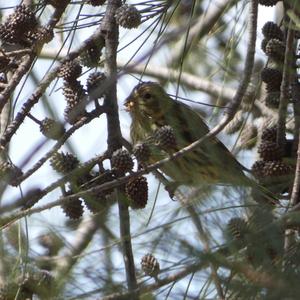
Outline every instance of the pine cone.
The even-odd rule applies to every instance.
[[[100,6],[104,4],[106,0],[89,0],[88,3],[89,4],[93,6]]]
[[[160,267],[159,263],[155,257],[151,254],[149,253],[142,257],[141,261],[141,265],[142,269],[146,275],[153,277],[157,277],[157,276],[160,271]]]
[[[72,171],[78,167],[79,163],[78,159],[73,155],[68,153],[64,154],[66,153],[60,152],[62,153],[57,152],[55,153],[54,153],[50,160],[50,164],[53,169],[58,172],[64,174],[66,174]]]
[[[285,44],[281,41],[278,39],[270,39],[267,44],[266,47],[266,52],[265,50],[266,55],[273,59],[277,62],[282,62],[284,61],[285,49]]]
[[[259,153],[261,158],[265,161],[269,161],[278,160],[282,159],[283,155],[283,152],[276,142],[266,141],[263,142],[262,141],[258,148],[258,153]]]
[[[168,125],[165,125],[156,130],[154,134],[155,143],[161,148],[167,151],[167,150],[176,148],[177,142],[176,144],[176,139],[174,131],[172,127]]]
[[[62,64],[58,73],[58,77],[60,77],[64,79],[65,81],[72,82],[76,81],[77,78],[81,75],[82,69],[82,68],[78,60],[73,60],[65,62],[63,65]]]
[[[265,173],[264,170],[266,169],[264,169],[267,163],[268,162],[261,160],[257,160],[259,161],[255,161],[251,168],[253,174],[256,178],[260,178],[264,177]]]
[[[141,176],[130,180],[126,185],[125,188],[125,192],[129,200],[129,206],[133,208],[134,209],[140,209],[145,208],[146,205],[148,200],[148,185],[147,180],[146,178]]]
[[[275,23],[270,21],[268,22],[266,22],[262,28],[262,32],[265,38],[269,39],[273,39],[274,38],[282,41],[283,39],[283,33],[279,26]]]
[[[116,22],[122,27],[130,29],[138,27],[141,23],[141,15],[139,11],[134,7],[136,6],[124,4],[116,10],[115,19],[116,17]]]
[[[111,164],[112,168],[116,170],[117,172],[122,174],[128,172],[130,172],[132,169],[134,164],[129,152],[127,150],[119,149],[115,151],[114,151],[111,158]]]
[[[279,0],[259,0],[259,4],[266,6],[273,6],[277,4],[277,2],[281,1]]]
[[[78,81],[75,81],[71,83],[69,82],[65,82],[63,88],[63,92],[66,102],[67,100],[67,105],[64,112],[65,121],[72,125],[79,121],[82,117],[86,115],[85,104],[86,106],[86,100],[85,91],[82,86]]]
[[[144,143],[138,143],[140,144],[136,144],[133,148],[133,154],[136,158],[139,163],[144,163],[148,161],[150,157],[150,150],[148,145]]]
[[[0,40],[4,42],[12,44],[20,42],[19,41],[19,39],[17,37],[17,33],[15,29],[14,29],[10,26],[6,26],[2,24],[0,24]]]
[[[99,98],[103,97],[104,91],[104,87],[103,83],[105,82],[106,78],[105,74],[101,72],[95,72],[90,74],[87,80],[86,87],[87,85],[87,91],[90,97],[95,98]]]
[[[34,29],[37,27],[38,23],[34,13],[29,6],[27,6],[22,4],[17,6],[16,5],[14,12],[10,15],[8,17],[4,25],[8,25],[17,32],[19,38],[24,35],[24,33]]]
[[[52,139],[57,140],[62,137],[62,136],[65,132],[65,130],[62,124],[54,120],[49,118],[44,118],[46,119],[43,119],[40,125],[40,130],[42,134],[48,138]]]
[[[254,174],[259,181],[259,184],[267,189],[265,191],[255,188],[252,189],[252,197],[256,202],[271,205],[277,204],[278,200],[274,195],[280,195],[287,192],[290,188],[293,182],[294,172],[294,168],[290,165],[287,164],[282,161],[267,161],[260,167],[263,168],[258,170],[258,165],[256,169],[256,174]]]
[[[0,179],[3,180],[9,184],[9,185],[16,186],[18,185],[17,178],[18,180],[18,177],[22,176],[23,173],[19,168],[8,162],[1,162],[0,165]]]
[[[75,106],[84,101],[85,99],[85,91],[83,87],[80,83],[79,81],[75,81],[71,82],[64,82],[63,89],[63,94],[68,105]]]
[[[266,94],[264,101],[266,106],[273,109],[278,109],[280,102],[280,92],[276,92],[278,91],[274,92],[270,92]]]
[[[3,42],[13,44],[19,44],[23,46],[27,47],[31,46],[32,42],[28,37],[28,34],[36,30],[38,23],[35,16],[34,12],[32,11],[30,7],[22,4],[17,6],[12,14],[8,16],[7,20],[4,24],[0,26],[0,38]]]
[[[241,218],[237,217],[233,217],[235,218],[231,218],[227,224],[227,230],[226,230],[229,235],[229,237],[233,240],[239,241],[243,241],[244,240],[248,230],[248,226],[245,220]]]
[[[84,211],[82,203],[82,201],[78,198],[75,199],[66,201],[61,206],[66,216],[70,218],[71,219],[78,219],[82,217]]]
[[[276,69],[265,67],[261,72],[261,80],[267,84],[267,91],[270,92],[276,91],[280,91],[280,87],[282,79],[282,72]]]
[[[261,137],[262,141],[265,141],[276,142],[277,138],[277,126],[275,125],[276,126],[268,127],[267,127],[263,129]]]
[[[267,162],[264,168],[264,176],[268,176],[273,177],[279,176],[292,175],[294,171],[292,166],[288,165],[285,163],[281,161],[270,161],[268,162]]]
[[[54,37],[54,33],[52,28],[48,27],[40,26],[40,28],[39,26],[35,32],[35,38],[34,42],[40,44],[49,43]]]
[[[100,58],[102,53],[102,49],[104,45],[104,41],[100,39],[96,42],[94,41],[89,45],[88,49],[87,49],[80,54],[80,62],[85,66],[90,68],[94,68],[98,66],[99,64]]]

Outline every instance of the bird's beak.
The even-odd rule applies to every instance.
[[[134,106],[134,102],[131,96],[129,96],[124,102],[125,110],[128,112],[130,112]]]

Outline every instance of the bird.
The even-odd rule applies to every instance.
[[[151,82],[142,82],[135,86],[130,94],[126,99],[124,103],[125,108],[129,113],[132,120],[130,128],[130,135],[133,145],[145,142],[151,143],[150,163],[154,163],[170,155],[170,150],[172,153],[178,151],[199,139],[208,133],[209,129],[200,115],[191,107],[177,100],[172,99],[159,83]],[[222,142],[215,137],[213,137],[202,142],[195,150],[186,153],[177,159],[173,159],[159,167],[161,171],[179,185],[194,186],[201,184],[244,185],[249,185],[249,179],[244,172],[246,169],[235,158]],[[172,129],[176,143],[172,149],[163,149],[153,143],[154,138],[157,131],[167,126]]]

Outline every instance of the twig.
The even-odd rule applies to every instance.
[[[290,20],[287,32],[286,46],[285,51],[282,80],[280,90],[280,101],[278,113],[277,137],[277,144],[282,148],[284,147],[285,139],[285,129],[287,108],[289,101],[290,84],[292,83],[293,74],[295,73],[293,66],[295,60],[294,53],[295,55],[294,48],[294,31],[292,28],[292,20]]]
[[[106,90],[104,100],[104,104],[107,108],[108,150],[110,152],[114,151],[122,146],[122,137],[119,120],[116,89],[117,81],[117,65],[116,61],[117,57],[118,37],[118,26],[115,19],[115,12],[121,3],[117,0],[109,0],[107,6],[106,12],[102,21],[101,30],[105,37],[105,68],[107,77],[110,78],[111,83]],[[134,258],[132,249],[130,227],[130,220],[128,208],[123,198],[118,191],[115,191],[118,201],[120,225],[120,233],[121,237],[123,254],[125,266],[127,283],[129,291],[133,291],[137,288],[137,284],[135,272]],[[131,299],[138,299],[138,296],[135,296]]]
[[[7,85],[3,91],[1,91],[0,96],[0,114],[4,106],[8,101],[11,94],[15,89],[24,75],[30,68],[36,56],[34,49],[33,49],[31,53],[25,56],[24,55],[23,61],[10,79]],[[66,2],[59,6],[59,8],[56,8],[51,17],[47,25],[48,30],[53,30],[53,29],[59,20],[65,9],[68,4],[67,0]],[[38,45],[41,46],[43,45]]]
[[[168,284],[179,280],[185,277],[190,274],[198,271],[205,268],[209,266],[209,262],[217,264],[222,266],[228,269],[233,270],[244,275],[248,280],[254,283],[258,286],[265,288],[278,289],[283,288],[287,289],[290,288],[286,283],[269,273],[256,270],[252,267],[243,263],[237,263],[231,262],[222,255],[222,251],[218,251],[210,254],[204,254],[199,261],[189,265],[182,270],[165,278],[161,279],[155,283],[144,287],[142,286],[138,289],[132,293],[117,293],[102,297],[98,300],[124,300],[131,299],[130,297],[135,293],[144,294],[153,290],[156,290],[161,287]]]
[[[204,92],[211,96],[216,97],[230,103],[236,92],[236,90],[232,88],[220,85],[215,82],[206,79],[199,76],[194,75],[187,72],[181,72],[181,85],[188,87],[192,89]],[[158,79],[176,81],[178,78],[179,73],[176,69],[169,67],[164,67],[159,65],[147,64],[147,66],[139,61],[139,62],[128,63],[127,61],[118,60],[117,63],[118,68],[123,70],[124,73],[119,72],[118,78],[125,73],[131,72],[140,74],[142,73],[145,75],[152,76]],[[258,100],[254,104],[261,112],[265,116],[274,118],[275,114],[274,110],[271,109],[264,105],[264,103]],[[39,58],[49,59],[53,59],[55,57],[56,53],[48,49],[42,52]],[[61,52],[59,57],[62,58],[68,54]]]
[[[42,79],[39,85],[29,99],[25,102],[13,121],[8,127],[3,135],[0,140],[0,146],[5,147],[9,142],[12,137],[20,126],[24,120],[28,113],[32,108],[39,100],[50,84],[56,77],[59,70],[61,66],[57,66]],[[98,42],[102,40],[104,46],[104,42],[101,31],[96,31],[91,37],[84,41],[78,49],[71,52],[65,57],[61,60],[61,64],[69,60],[71,60],[79,56],[81,52],[88,48],[95,38]]]
[[[73,133],[81,127],[87,124],[97,117],[99,117],[103,112],[102,108],[98,108],[91,112],[86,116],[83,117],[77,122],[66,132],[64,134],[60,139],[40,160],[36,162],[34,166],[21,176],[19,177],[17,182],[19,184],[29,177],[43,165],[53,154],[55,152],[60,148]]]
[[[142,286],[137,289],[134,291],[126,293],[117,293],[102,297],[98,300],[121,300],[134,299],[130,297],[134,296],[132,295],[144,294],[151,291],[156,290],[161,287],[173,282],[177,281],[185,277],[190,274],[205,268],[208,266],[208,261],[201,260],[201,261],[193,263],[187,266],[182,270],[176,273],[170,275],[154,283],[147,286]]]
[[[102,156],[97,156],[81,165],[78,168],[52,183],[38,194],[35,198],[36,203],[41,199],[47,194],[52,191],[61,186],[67,182],[71,181],[74,177],[78,176],[78,174],[82,174],[82,170],[85,170],[90,169],[97,164],[98,164],[107,158],[106,155],[100,155]],[[21,198],[13,202],[10,201],[10,203],[2,206],[0,208],[0,214],[6,213],[11,211],[24,205],[24,199],[22,196]],[[65,200],[71,199],[75,199],[77,197],[73,197],[68,196],[60,198],[59,202],[55,201],[54,203],[58,203],[53,205],[50,203],[51,207],[45,207],[45,210],[64,203]],[[11,215],[10,219],[14,219],[13,215],[12,217]]]

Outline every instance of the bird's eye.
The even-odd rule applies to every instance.
[[[144,99],[150,99],[151,98],[151,94],[149,93],[145,93],[144,95]]]

